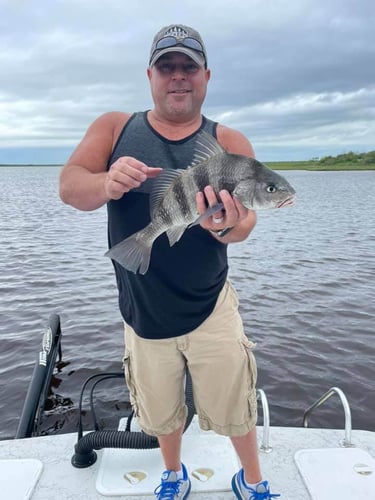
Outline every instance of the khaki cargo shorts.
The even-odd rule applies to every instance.
[[[193,385],[194,401],[200,426],[204,430],[212,430],[219,434],[230,436],[238,436],[246,434],[255,426],[257,417],[256,384],[256,363],[252,351],[255,345],[244,336],[242,321],[238,311],[238,303],[237,294],[228,280],[218,298],[214,311],[198,328],[187,334],[173,338],[152,340],[139,337],[129,325],[125,325],[125,346],[124,367],[126,380],[132,405],[139,424],[146,433],[154,436],[170,434],[184,424],[187,412],[184,389],[186,363],[190,371]]]

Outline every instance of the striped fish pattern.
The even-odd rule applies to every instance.
[[[186,170],[163,170],[155,180],[150,196],[150,208],[151,222],[144,228],[111,248],[105,255],[116,261],[131,272],[145,274],[148,270],[153,242],[165,231],[171,247],[177,243],[188,227],[198,224],[222,208],[222,203],[207,209],[206,213],[199,217],[196,205],[196,194],[207,186],[212,186],[218,198],[221,190],[225,189],[239,200],[246,208],[253,209],[279,208],[293,203],[296,192],[284,178],[255,159],[241,155],[227,153],[210,134],[200,131],[197,135],[196,148],[192,164]]]

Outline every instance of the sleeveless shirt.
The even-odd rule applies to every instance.
[[[187,229],[179,241],[171,247],[165,233],[159,236],[153,244],[149,269],[144,275],[137,274],[127,271],[124,267],[113,261],[118,289],[120,311],[124,319],[140,337],[151,339],[159,339],[179,336],[190,332],[199,326],[211,313],[226,279],[228,270],[227,257],[227,245],[218,241],[206,230],[199,225]],[[165,138],[152,128],[147,118],[147,112],[139,112],[132,115],[124,127],[110,157],[108,168],[121,156],[132,156],[151,167],[160,167],[170,169],[184,169],[190,165],[194,155],[195,137],[201,128],[216,137],[216,123],[203,117],[200,129],[182,140],[174,141]],[[149,196],[154,179],[147,179],[140,187],[124,194],[120,200],[110,200],[107,205],[108,219],[108,236],[109,248],[146,226],[150,221]]]

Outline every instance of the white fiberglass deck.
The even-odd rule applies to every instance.
[[[18,500],[30,498],[34,500],[91,500],[108,498],[119,500],[125,497],[129,500],[154,499],[152,491],[158,485],[162,466],[158,450],[103,450],[98,452],[98,461],[88,469],[76,469],[70,464],[76,441],[76,433],[18,440],[0,441],[0,460],[5,466],[0,468],[0,497],[9,500]],[[259,452],[264,478],[270,481],[272,493],[281,493],[281,500],[323,500],[336,498],[342,500],[375,500],[375,432],[352,430],[352,441],[356,448],[339,448],[344,436],[343,430],[270,427],[270,444],[274,450],[270,453]],[[210,432],[201,432],[195,418],[183,437],[183,458],[191,476],[192,484],[191,498],[199,500],[227,500],[235,498],[229,486],[232,473],[238,469],[238,462],[227,439]],[[11,493],[18,483],[26,485],[23,491],[16,496]],[[258,442],[261,443],[263,427],[258,427]]]

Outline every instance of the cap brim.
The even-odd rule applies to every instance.
[[[197,51],[181,46],[175,46],[163,49],[156,52],[150,61],[149,66],[152,67],[156,63],[159,58],[165,54],[173,52],[177,52],[182,53],[188,56],[196,63],[200,66],[205,66],[205,59],[203,55]]]

